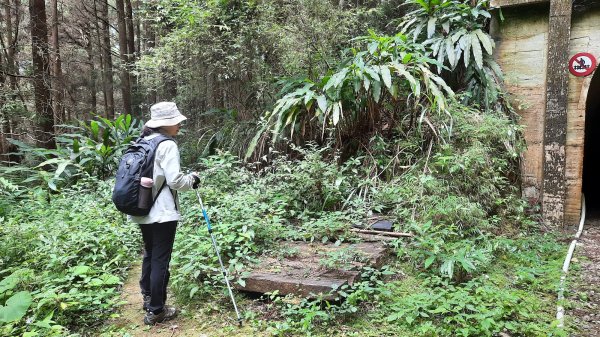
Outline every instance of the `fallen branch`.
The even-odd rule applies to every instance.
[[[353,232],[367,234],[381,235],[385,236],[398,237],[411,237],[415,236],[411,233],[393,232],[386,232],[373,230],[369,230],[357,229],[354,228],[350,230]]]

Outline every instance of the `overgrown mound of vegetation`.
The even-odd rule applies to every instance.
[[[395,240],[392,245],[396,258],[381,270],[364,270],[365,279],[336,293],[339,301],[296,300],[271,296],[272,303],[256,310],[277,310],[283,319],[269,323],[259,315],[247,313],[259,329],[267,327],[278,333],[320,333],[333,326],[345,326],[365,334],[378,322],[386,326],[386,332],[412,336],[491,335],[504,331],[511,334],[540,335],[561,332],[553,327],[554,290],[559,279],[562,247],[552,237],[536,234],[535,223],[526,213],[527,207],[511,179],[519,149],[512,146],[517,128],[504,114],[483,114],[458,104],[452,112],[453,126],[452,136],[439,144],[432,139],[427,143],[421,137],[392,139],[374,138],[371,151],[342,162],[331,147],[313,146],[292,149],[297,159],[278,159],[258,173],[245,169],[237,158],[226,153],[202,161],[203,183],[200,190],[211,213],[218,241],[236,279],[243,284],[246,270],[252,266],[258,256],[267,252],[277,255],[278,243],[284,240],[318,241],[331,244],[359,240],[350,230],[352,226],[364,224],[372,213],[384,214],[395,221],[395,230],[415,233],[415,238]],[[202,298],[214,296],[214,287],[221,284],[216,258],[202,228],[197,228],[199,210],[192,195],[185,199],[188,226],[181,228],[172,265],[178,272],[173,278],[173,284],[180,299],[193,303]],[[447,123],[448,115],[440,115],[440,120],[432,118],[432,126]]]

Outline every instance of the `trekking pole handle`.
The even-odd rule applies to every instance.
[[[198,198],[201,208],[202,213],[208,228],[209,233],[212,233],[212,227],[207,213],[205,209],[200,195],[198,190],[196,189],[197,198]]]

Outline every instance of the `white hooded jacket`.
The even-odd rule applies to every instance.
[[[160,143],[155,152],[153,175],[154,184],[153,187],[153,195],[154,197],[166,179],[166,184],[160,193],[152,207],[149,214],[145,216],[129,216],[130,220],[135,223],[142,224],[161,223],[175,221],[179,221],[181,216],[178,210],[179,206],[177,195],[177,191],[186,191],[191,189],[195,181],[192,174],[183,174],[180,170],[180,156],[177,144],[171,140],[167,140]],[[143,138],[150,140],[160,134],[156,133]]]

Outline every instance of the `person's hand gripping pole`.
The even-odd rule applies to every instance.
[[[211,238],[213,247],[215,251],[226,283],[230,297],[232,301],[236,314],[239,326],[243,325],[242,324],[242,319],[238,310],[232,291],[228,278],[228,274],[226,270],[222,261],[217,243],[212,232],[212,227],[207,213],[205,209],[201,198],[198,189],[195,189],[197,196],[202,212],[204,218],[207,225],[207,228]]]

